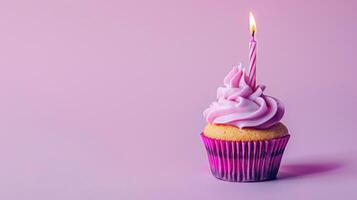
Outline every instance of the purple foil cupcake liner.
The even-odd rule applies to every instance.
[[[258,141],[226,141],[207,137],[201,132],[201,137],[204,143],[207,153],[211,171],[215,177],[221,180],[235,182],[250,182],[270,180],[275,178],[278,172],[284,151],[290,137],[290,135],[270,140]]]

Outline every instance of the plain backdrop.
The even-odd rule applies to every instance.
[[[356,89],[357,1],[270,1],[226,0],[222,1],[154,0],[149,1],[79,0],[50,1],[46,0],[17,1],[0,1],[0,200],[26,200],[153,199],[334,199],[342,196],[346,199],[356,199],[357,167],[356,127],[357,99]],[[259,183],[230,183],[217,180],[210,174],[205,150],[199,136],[205,124],[202,112],[215,99],[216,89],[232,66],[241,62],[247,67],[249,34],[248,13],[251,9],[257,21],[257,81],[267,86],[266,94],[277,97],[285,103],[286,111],[283,121],[289,128],[291,136],[277,180]]]

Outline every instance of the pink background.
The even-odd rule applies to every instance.
[[[13,200],[114,199],[275,199],[279,198],[300,199],[335,199],[342,196],[346,199],[356,199],[357,170],[356,119],[357,105],[356,67],[357,26],[356,1],[166,1],[92,1],[67,0],[55,1],[3,1],[0,6],[0,122],[0,199]],[[206,123],[201,113],[215,98],[216,89],[231,66],[240,62],[247,66],[249,33],[248,28],[248,11],[253,10],[257,21],[258,57],[258,81],[268,86],[266,92],[282,100],[286,106],[286,114],[283,120],[288,126],[292,136],[277,180],[268,182],[243,184],[218,181],[210,175],[205,151],[199,135]]]

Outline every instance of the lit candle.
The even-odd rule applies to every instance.
[[[249,44],[249,50],[250,48],[249,55],[249,68],[248,79],[248,83],[252,88],[254,90],[256,86],[256,49],[257,43],[254,36],[256,31],[256,25],[254,17],[251,11],[250,13],[249,11],[250,32],[252,35],[252,37]]]

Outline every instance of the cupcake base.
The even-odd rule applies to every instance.
[[[287,135],[282,137],[269,140],[257,141],[227,141],[210,138],[201,133],[201,137],[204,143],[207,153],[211,171],[215,177],[221,180],[235,182],[254,182],[275,179],[279,169],[281,160],[286,146],[291,135]]]

